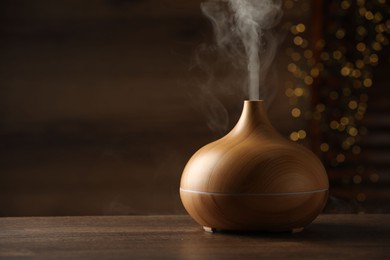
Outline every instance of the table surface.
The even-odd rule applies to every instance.
[[[385,214],[339,215],[321,215],[310,225],[300,233],[266,233],[262,232],[250,233],[235,233],[227,232],[207,233],[188,216],[96,216],[74,217],[22,217],[0,218],[0,258],[30,258],[105,259],[115,259],[119,258],[134,259],[156,258],[175,259],[229,259],[268,258],[311,259],[315,258],[334,259],[346,259],[350,258],[361,259],[390,259],[390,215]]]

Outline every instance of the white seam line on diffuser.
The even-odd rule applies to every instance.
[[[186,192],[199,194],[214,195],[220,195],[225,196],[223,195],[236,196],[272,196],[291,195],[297,195],[308,194],[317,193],[321,192],[328,191],[328,189],[323,189],[310,191],[296,192],[288,192],[268,193],[232,193],[216,192],[212,192],[198,191],[180,188],[180,191]]]

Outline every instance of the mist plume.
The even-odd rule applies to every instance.
[[[209,18],[213,25],[215,34],[216,46],[223,55],[230,59],[232,63],[236,62],[237,66],[242,66],[241,58],[245,57],[245,63],[248,75],[248,87],[249,99],[253,100],[264,99],[266,95],[266,90],[264,85],[265,79],[276,52],[278,41],[271,29],[276,26],[280,20],[282,15],[281,6],[281,0],[209,0],[201,4],[202,12]]]

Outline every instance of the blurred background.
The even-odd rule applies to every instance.
[[[56,0],[0,0],[0,216],[151,214],[185,214],[178,192],[181,173],[190,156],[202,146],[226,134],[239,118],[245,96],[243,74],[227,69],[218,74],[219,81],[206,91],[203,87],[210,76],[206,67],[198,67],[199,46],[213,45],[212,24],[201,14],[200,1],[159,0]],[[390,212],[390,89],[388,85],[389,61],[389,6],[385,0],[296,0],[282,0],[284,16],[279,28],[283,39],[272,68],[276,75],[267,82],[275,95],[267,101],[269,116],[273,124],[284,136],[313,150],[325,164],[331,182],[330,199],[324,212]]]

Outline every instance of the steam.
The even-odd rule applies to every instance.
[[[277,25],[280,20],[282,15],[281,6],[281,0],[210,0],[201,4],[202,12],[209,18],[213,25],[214,29],[217,48],[229,58],[238,66],[242,65],[240,61],[244,56],[248,75],[248,87],[249,99],[253,100],[264,99],[266,95],[266,90],[264,84],[269,68],[274,58],[278,44],[278,40],[273,34],[271,29]]]

